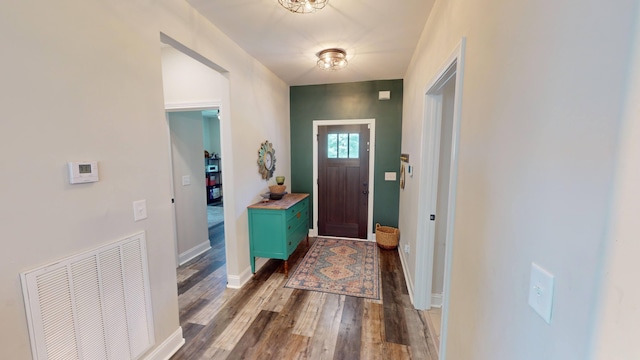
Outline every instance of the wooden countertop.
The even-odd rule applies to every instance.
[[[287,209],[309,196],[309,194],[303,193],[293,193],[291,194],[286,194],[282,199],[278,200],[271,200],[264,202],[259,202],[252,205],[248,206],[248,208],[257,209],[265,209],[280,210]]]

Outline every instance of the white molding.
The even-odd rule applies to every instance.
[[[310,228],[308,234],[309,237],[315,237],[319,236],[317,234],[317,228]]]
[[[406,254],[402,251],[401,250],[399,245],[398,249],[398,253],[400,258],[404,276],[407,288],[411,303],[413,303],[415,308],[414,300],[414,285],[409,274],[409,270],[407,265]]]
[[[184,252],[179,255],[179,266],[183,265],[194,258],[211,249],[210,242],[208,238],[207,240],[196,246]]]
[[[194,111],[205,110],[220,109],[222,102],[221,100],[213,100],[209,101],[200,101],[192,102],[192,101],[173,103],[165,103],[165,112],[188,111]]]
[[[168,360],[173,355],[185,344],[185,340],[183,337],[182,328],[178,327],[174,332],[157,347],[151,352],[144,357],[144,360]]]
[[[240,289],[244,283],[244,282],[248,281],[248,276],[247,274],[250,274],[250,267],[249,269],[245,269],[240,275],[234,275],[228,274],[227,279],[227,288],[238,289]],[[243,281],[240,280],[244,278],[247,278]]]
[[[464,45],[464,38],[461,43],[448,58],[444,64],[424,89],[424,101],[425,99],[423,126],[421,138],[423,156],[421,160],[422,169],[426,169],[426,173],[420,180],[418,218],[426,219],[431,214],[435,214],[437,199],[439,160],[442,114],[442,88],[460,71],[461,55],[461,50]],[[431,296],[434,260],[435,238],[435,221],[426,221],[417,223],[416,264],[416,290],[415,306],[419,309],[429,309],[431,305]],[[447,251],[450,246],[450,233],[454,219],[453,211],[455,196],[455,187],[457,175],[457,142],[460,118],[459,102],[462,89],[461,76],[457,76],[454,104],[453,124],[449,186],[447,229],[445,244]]]
[[[441,94],[430,94],[434,87],[441,88],[441,85],[434,84],[425,95],[425,103],[424,120],[422,136],[422,152],[421,167],[426,170],[420,180],[418,219],[427,219],[430,214],[435,214],[437,199],[441,131],[442,103],[443,99]],[[430,309],[430,304],[433,274],[435,233],[435,221],[419,221],[417,230],[416,257],[416,264],[422,264],[423,268],[416,271],[416,282],[418,286],[416,290],[415,306],[419,309]],[[446,69],[439,73],[435,81],[441,80],[450,69],[452,64],[447,64]]]
[[[432,293],[431,296],[431,307],[434,308],[441,308],[442,306],[442,302],[443,298],[441,293]]]
[[[251,272],[251,267],[249,266],[239,275],[228,275],[227,280],[227,288],[239,289],[250,280],[253,275]],[[259,271],[267,262],[270,259],[266,258],[255,258],[255,272]]]
[[[426,155],[422,158],[421,165],[424,169],[437,169],[437,163],[434,168],[433,161],[439,159],[440,116],[442,97],[442,88],[451,78],[455,74],[455,85],[451,155],[447,217],[445,241],[444,276],[443,292],[441,297],[442,315],[439,359],[446,359],[446,346],[448,338],[448,327],[450,296],[451,268],[453,256],[456,188],[457,183],[462,101],[466,38],[463,37],[460,42],[441,68],[427,85],[423,93],[425,102],[422,138],[423,147],[421,152]],[[432,285],[434,242],[434,223],[428,220],[425,224],[418,224],[417,228],[416,257],[416,297],[414,306],[418,309],[427,309],[432,306],[431,302],[436,298],[431,297]],[[418,219],[425,219],[432,213],[430,209],[435,209],[435,200],[437,188],[437,178],[424,176],[420,180]],[[428,148],[430,141],[438,142],[438,147],[434,148],[435,144]],[[438,136],[434,138],[435,130]]]
[[[374,150],[369,152],[369,182],[368,205],[367,232],[367,240],[373,239],[373,226],[372,222],[373,218],[374,200],[374,193],[375,185],[374,180],[375,164],[375,118],[370,119],[353,119],[331,120],[313,120],[313,131],[311,140],[313,144],[313,179],[318,179],[318,141],[317,139],[319,126],[341,125],[355,125],[366,124],[370,125],[369,148]],[[313,183],[313,226],[314,236],[318,236],[317,232],[318,216],[318,184],[315,180]]]
[[[451,159],[451,173],[450,177],[447,222],[444,274],[443,293],[443,298],[442,305],[443,307],[442,316],[440,346],[440,359],[446,359],[446,345],[448,338],[448,327],[451,280],[452,261],[453,257],[455,208],[456,210],[457,183],[461,118],[465,55],[466,38],[462,38],[460,43],[457,48],[456,53],[457,66],[456,73],[456,88],[454,99],[453,129],[451,150],[452,154]]]

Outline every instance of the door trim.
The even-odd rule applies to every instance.
[[[445,255],[441,331],[439,351],[439,359],[446,359],[446,346],[449,314],[451,271],[453,256],[453,247],[456,200],[460,134],[462,93],[464,76],[464,60],[466,39],[462,38],[459,44],[435,76],[424,89],[425,102],[421,152],[426,155],[421,158],[421,165],[427,175],[423,176],[420,180],[418,219],[428,219],[430,214],[435,214],[435,208],[437,197],[437,191],[439,159],[439,141],[442,116],[442,88],[451,78],[455,74],[455,87],[449,185],[448,204],[445,245]],[[418,221],[416,251],[416,278],[414,304],[417,309],[429,309],[431,305],[431,297],[434,255],[435,221]]]
[[[313,186],[313,220],[312,227],[309,231],[309,236],[318,236],[318,146],[318,127],[322,126],[339,125],[358,125],[365,124],[369,125],[370,134],[369,135],[370,140],[369,149],[369,184],[367,222],[367,241],[373,241],[373,231],[372,218],[373,220],[374,177],[375,151],[370,151],[375,148],[375,119],[344,119],[342,120],[313,120],[313,127],[312,139],[313,147],[313,180],[315,180]]]

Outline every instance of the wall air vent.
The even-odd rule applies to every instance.
[[[38,360],[49,359],[137,359],[154,344],[154,339],[147,264],[145,234],[140,233],[123,240],[80,254],[56,262],[21,274],[22,285],[30,335],[33,358]]]

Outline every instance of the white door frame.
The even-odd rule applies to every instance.
[[[454,229],[458,166],[461,116],[461,109],[465,46],[466,41],[464,37],[437,74],[428,84],[425,89],[425,103],[422,142],[422,165],[424,175],[420,181],[418,219],[425,219],[425,221],[418,220],[417,237],[416,282],[414,304],[417,309],[429,309],[431,305],[431,297],[434,257],[435,229],[435,222],[427,220],[431,214],[435,214],[437,197],[438,179],[440,133],[442,117],[442,87],[455,75],[455,87],[452,136],[447,219],[446,226],[444,276],[440,348],[440,359],[445,359],[450,297],[451,266],[453,255],[453,233]]]
[[[313,183],[313,222],[312,227],[309,232],[309,236],[318,236],[318,129],[320,126],[343,125],[360,125],[365,124],[369,125],[370,134],[369,135],[369,183],[368,204],[367,227],[367,240],[373,241],[373,227],[372,223],[373,215],[374,176],[375,152],[375,119],[345,119],[343,120],[314,120],[312,137],[313,147],[313,179],[317,180]]]

